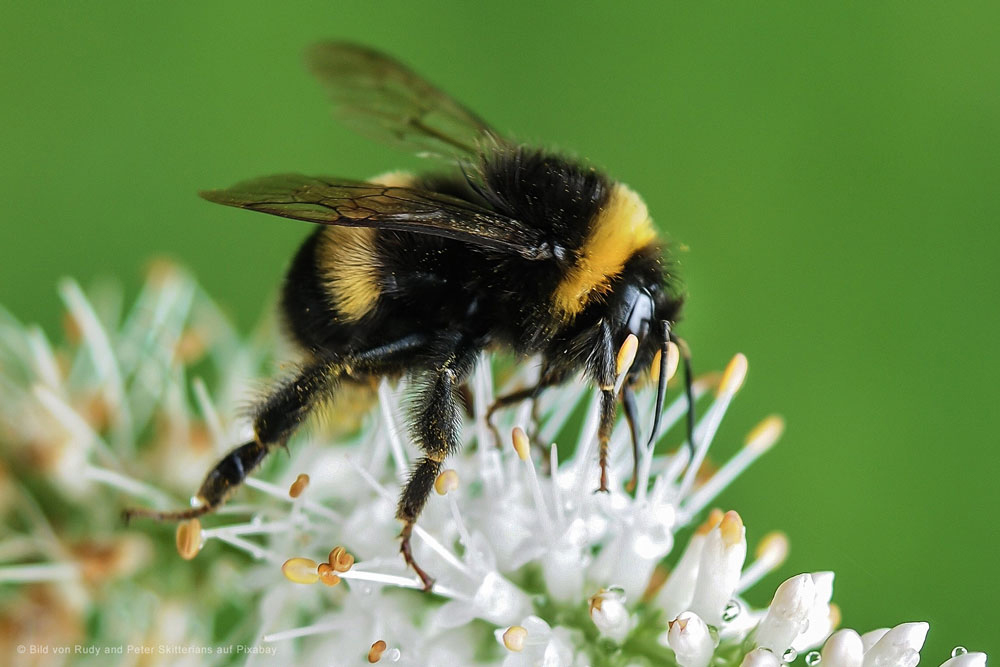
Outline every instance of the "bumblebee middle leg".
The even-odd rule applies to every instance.
[[[313,409],[335,390],[343,378],[350,375],[381,375],[398,365],[397,355],[420,346],[427,340],[422,336],[412,336],[394,343],[337,359],[328,358],[312,362],[270,394],[259,407],[253,422],[254,439],[232,450],[224,456],[206,476],[196,496],[200,504],[192,509],[168,512],[139,508],[126,509],[123,515],[126,521],[134,517],[141,516],[162,520],[182,520],[204,515],[217,509],[264,459],[274,448],[285,447],[289,438],[301,425]]]
[[[474,367],[481,348],[462,336],[456,335],[434,361],[434,370],[430,371],[430,381],[421,389],[414,407],[412,437],[424,454],[413,469],[398,502],[396,518],[403,522],[400,550],[405,562],[418,575],[426,590],[430,590],[434,580],[414,561],[410,543],[413,527],[427,500],[445,458],[456,450],[459,444],[460,413],[457,401],[458,388]]]

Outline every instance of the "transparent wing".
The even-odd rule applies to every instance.
[[[306,58],[309,68],[327,88],[332,98],[336,115],[346,124],[362,134],[400,148],[422,154],[462,160],[475,155],[479,144],[485,140],[497,142],[499,138],[483,120],[401,63],[387,55],[363,46],[341,42],[322,42],[307,50]]]
[[[426,234],[463,241],[475,246],[513,253],[532,260],[543,260],[553,257],[550,245],[534,230],[517,221],[450,196],[411,188],[393,187],[340,179],[312,177],[295,174],[282,174],[253,179],[229,188],[202,192],[201,197],[216,203],[321,224],[367,227]]]

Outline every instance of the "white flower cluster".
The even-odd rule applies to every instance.
[[[405,437],[406,382],[380,384],[377,403],[349,442],[332,443],[322,429],[292,441],[290,459],[281,454],[216,516],[181,525],[176,543],[184,558],[221,558],[228,549],[206,548],[216,540],[251,556],[258,564],[242,563],[242,575],[223,580],[253,603],[254,644],[276,648],[246,656],[251,664],[365,664],[381,662],[403,665],[643,665],[775,667],[802,658],[811,667],[916,667],[928,625],[914,622],[863,634],[839,629],[831,572],[802,573],[780,584],[768,609],[753,610],[742,594],[784,561],[789,544],[776,532],[759,539],[750,563],[744,519],[735,511],[708,510],[716,495],[779,439],[782,420],[770,416],[749,434],[740,452],[716,470],[705,463],[709,446],[747,371],[746,358],[736,355],[723,374],[704,376],[694,383],[700,416],[691,445],[664,454],[661,442],[641,452],[635,481],[627,427],[619,425],[612,436],[611,492],[597,494],[596,397],[583,381],[546,392],[538,403],[500,413],[497,431],[485,420],[494,385],[492,363],[484,357],[472,381],[473,416],[465,426],[465,448],[450,461],[414,531],[414,558],[437,579],[432,594],[424,593],[398,553],[395,499],[416,453]],[[1,361],[19,358],[19,373],[0,384],[5,430],[34,445],[45,443],[54,476],[82,498],[93,485],[110,486],[135,501],[171,508],[177,501],[151,484],[194,489],[214,458],[250,434],[247,422],[227,419],[249,377],[260,371],[263,345],[241,342],[190,278],[169,270],[148,287],[124,324],[92,304],[72,282],[62,288],[80,343],[75,360],[63,363],[40,332],[3,319]],[[219,372],[213,401],[203,382],[186,378],[185,342],[195,333]],[[0,566],[0,581],[44,580],[44,568],[74,568],[73,562]],[[170,451],[137,447],[138,436],[165,417]],[[675,550],[675,535],[704,515],[668,572],[662,562]],[[664,433],[682,419],[688,407],[683,396],[664,409]],[[956,651],[946,667],[985,666],[985,654]],[[503,392],[532,382],[530,363],[509,374]],[[585,415],[574,447],[557,448],[577,412]],[[82,397],[99,398],[101,422],[97,427]],[[640,394],[641,415],[653,414],[652,391]],[[200,632],[193,616],[184,633]],[[206,434],[198,446],[189,440],[198,431]]]

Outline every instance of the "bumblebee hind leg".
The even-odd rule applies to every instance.
[[[415,522],[423,509],[446,457],[457,449],[459,442],[460,412],[457,400],[458,389],[473,368],[480,349],[463,336],[457,334],[449,340],[441,341],[446,348],[434,356],[428,382],[419,392],[413,416],[412,436],[424,455],[415,465],[399,499],[396,517],[405,524],[400,534],[401,542],[400,551],[406,563],[417,574],[426,590],[430,590],[434,580],[415,561],[411,547],[411,538]]]
[[[199,506],[186,510],[164,512],[143,508],[132,508],[124,510],[123,517],[127,521],[134,517],[147,517],[165,521],[189,519],[215,511],[240,486],[245,479],[274,449],[285,447],[288,440],[301,425],[315,407],[336,390],[345,375],[381,375],[399,366],[398,354],[412,350],[426,342],[424,336],[410,336],[394,343],[337,359],[324,359],[313,362],[302,369],[298,375],[283,384],[269,395],[259,407],[253,423],[255,439],[232,450],[223,457],[206,476],[196,496]]]

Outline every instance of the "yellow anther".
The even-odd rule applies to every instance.
[[[528,437],[524,430],[520,427],[515,427],[512,432],[512,439],[514,448],[521,460],[528,460],[530,452],[530,442]]]
[[[383,654],[387,648],[387,643],[383,640],[378,640],[372,644],[367,657],[369,663],[373,664],[379,662]]]
[[[650,366],[650,377],[655,380],[658,377],[660,368],[662,352],[658,349],[654,356]]]
[[[727,393],[734,394],[739,390],[745,379],[748,368],[748,362],[746,357],[741,353],[737,353],[730,361],[723,374],[719,389],[719,393]]]
[[[343,546],[336,546],[330,553],[328,557],[328,563],[336,572],[346,572],[353,566],[355,559],[353,555],[348,552]]]
[[[840,626],[842,618],[841,608],[835,603],[829,603],[829,617],[832,629],[836,629]]]
[[[671,380],[676,373],[679,365],[680,357],[680,351],[677,345],[669,341],[667,349],[667,380]]]
[[[750,431],[745,440],[745,446],[753,451],[757,453],[762,453],[774,445],[783,433],[785,425],[784,420],[779,416],[773,415],[764,419]]]
[[[504,646],[509,650],[515,652],[519,652],[523,650],[525,641],[528,633],[524,626],[515,625],[509,627],[502,635]]]
[[[713,508],[706,519],[695,531],[697,535],[705,535],[707,534],[716,527],[720,525],[724,515],[720,508]]]
[[[789,552],[789,539],[785,534],[779,531],[774,531],[764,536],[759,543],[756,549],[755,554],[758,559],[766,559],[776,567],[785,561]]]
[[[459,486],[459,477],[457,472],[453,469],[447,469],[438,475],[434,484],[435,491],[440,495],[445,495],[450,492],[457,490]]]
[[[335,574],[335,569],[327,562],[318,564],[317,573],[320,581],[324,584],[331,587],[339,584],[341,580],[340,577]]]
[[[298,498],[308,485],[310,481],[309,475],[303,473],[298,475],[296,479],[289,488],[289,496],[292,498]]]
[[[738,543],[743,539],[744,529],[744,524],[739,514],[735,511],[731,511],[726,512],[719,526],[723,541],[726,546],[732,546]]]
[[[317,582],[319,578],[317,563],[311,559],[298,557],[287,560],[282,566],[282,572],[286,578],[294,583],[305,584],[312,584]]]
[[[179,523],[176,530],[176,546],[179,553],[184,560],[192,560],[199,552],[202,545],[201,528],[200,521],[196,518]]]
[[[620,376],[629,370],[633,363],[638,349],[638,337],[634,334],[629,334],[621,346],[617,354],[616,365],[616,375]]]

